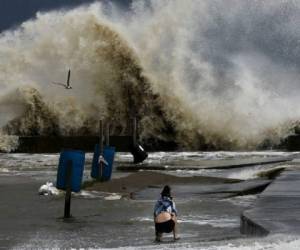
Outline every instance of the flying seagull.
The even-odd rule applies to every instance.
[[[54,84],[62,86],[66,88],[67,89],[72,89],[72,87],[70,85],[70,77],[71,71],[69,68],[67,80],[66,84],[61,83],[57,82],[51,82]]]

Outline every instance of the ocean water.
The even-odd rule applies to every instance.
[[[180,170],[166,172],[180,176],[194,176],[198,175],[211,176],[230,178],[242,179],[244,180],[256,178],[258,173],[262,171],[277,168],[277,165],[267,165],[238,168],[233,170],[201,169],[199,170],[184,170],[184,165],[191,166],[199,166],[202,164],[211,160],[217,161],[247,159],[264,159],[272,157],[295,157],[299,155],[299,152],[271,151],[240,151],[236,152],[230,151],[216,151],[212,152],[157,152],[149,153],[148,159],[141,164],[148,166],[166,166],[177,165],[182,166]],[[33,176],[37,178],[42,178],[46,176],[48,181],[52,180],[56,177],[59,154],[46,154],[0,153],[0,175],[24,175]],[[124,174],[115,171],[118,166],[132,164],[132,156],[130,153],[118,152],[115,157],[115,165],[114,165],[115,177],[122,176]],[[88,152],[86,155],[84,177],[89,179],[89,173],[91,166],[93,154]],[[286,163],[284,167],[289,167]]]

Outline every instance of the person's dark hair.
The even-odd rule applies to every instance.
[[[163,197],[165,196],[166,197],[172,198],[171,195],[171,188],[167,185],[165,186],[164,187],[161,193],[162,198]]]

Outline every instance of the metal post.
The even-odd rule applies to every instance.
[[[133,142],[133,146],[136,146],[137,142],[137,121],[135,116],[133,119],[133,127],[132,134]]]
[[[101,119],[99,122],[99,157],[103,156],[103,122]],[[99,161],[99,179],[100,181],[102,177],[103,165],[102,161]]]
[[[72,160],[70,160],[67,162],[66,177],[66,191],[65,200],[64,217],[66,219],[71,217],[70,211],[71,205],[71,197],[72,173]]]

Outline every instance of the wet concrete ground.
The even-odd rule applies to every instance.
[[[26,177],[0,177],[1,188],[0,199],[0,249],[34,249],[57,248],[61,249],[70,248],[96,248],[130,246],[141,246],[154,245],[154,229],[152,218],[154,200],[150,199],[130,200],[125,199],[110,201],[94,198],[73,197],[71,213],[75,218],[67,222],[63,221],[64,196],[39,196],[37,191],[42,182]],[[231,239],[241,237],[239,230],[239,215],[250,203],[243,204],[230,199],[215,196],[210,197],[206,195],[202,197],[178,198],[176,202],[180,215],[181,242],[198,242]],[[166,239],[171,241],[171,233]]]
[[[299,220],[300,212],[300,171],[299,166],[292,169],[286,170],[267,187],[256,202],[254,208],[243,211],[242,224],[242,229],[244,233],[255,235],[264,235],[272,233],[299,234],[300,232],[300,218]]]

